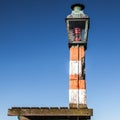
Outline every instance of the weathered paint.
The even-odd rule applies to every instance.
[[[71,75],[70,73],[69,78],[69,80],[78,80],[79,76],[78,74]]]
[[[79,79],[82,75],[83,70],[82,67],[83,67],[82,64],[84,64],[80,61],[70,61],[70,73],[69,88],[69,103],[72,104],[86,104],[86,81],[81,79]]]
[[[80,59],[78,62],[78,72],[81,77],[82,74],[82,61]]]
[[[51,119],[56,120],[58,119],[69,120],[65,118],[68,118],[72,120],[74,118],[72,117],[79,116],[83,118],[84,115],[85,119],[81,119],[84,120],[86,120],[86,116],[87,117],[89,117],[93,115],[93,109],[87,109],[89,108],[83,109],[70,109],[66,107],[41,107],[42,108],[38,107],[13,107],[10,109],[8,109],[8,115],[11,116],[23,116],[28,118],[33,117],[29,120],[49,120],[47,119],[53,120]],[[58,117],[57,118],[57,119],[54,118]]]
[[[79,97],[78,89],[69,89],[69,103],[74,104],[78,104],[78,95]]]
[[[69,88],[72,89],[78,89],[79,88],[79,84],[78,80],[70,80],[69,84]]]
[[[81,76],[82,72],[82,61],[70,61],[70,66],[69,64],[70,68],[69,74],[71,75],[78,74],[76,75],[80,74]]]
[[[70,60],[78,60],[78,55],[80,60],[82,58],[85,56],[85,50],[84,46],[72,46],[70,49]]]
[[[79,89],[86,89],[86,81],[84,80],[79,80]]]
[[[86,89],[79,89],[79,104],[86,104]]]
[[[84,46],[81,46],[78,45],[70,47],[70,55],[69,70],[69,103],[72,104],[76,105],[77,107],[80,104],[84,105],[85,103],[86,105],[86,82],[87,81],[83,80],[85,63],[84,59],[85,57],[85,50]]]
[[[85,56],[85,50],[84,46],[72,46],[70,49],[70,60],[75,61],[83,59]]]
[[[79,80],[79,104],[86,104],[86,81],[84,80]]]
[[[78,53],[79,49],[79,47],[77,46],[72,46],[70,49],[70,60],[73,61],[78,61],[79,59]]]
[[[83,59],[85,56],[85,51],[84,46],[80,46],[79,49],[79,60]]]
[[[70,66],[69,64],[70,68],[69,71],[70,69],[69,74],[72,75],[77,74],[78,76],[78,61],[70,61]]]

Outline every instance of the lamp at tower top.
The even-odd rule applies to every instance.
[[[66,20],[68,35],[68,39],[69,47],[71,47],[73,45],[84,45],[86,49],[87,47],[87,40],[88,36],[89,24],[89,18],[85,13],[84,15],[84,11],[83,11],[85,7],[83,4],[73,4],[71,7],[72,11],[70,15],[67,16]]]

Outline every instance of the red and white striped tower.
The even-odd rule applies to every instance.
[[[69,104],[70,108],[87,108],[86,97],[86,88],[85,71],[85,51],[87,47],[87,38],[88,32],[89,20],[88,16],[84,14],[83,9],[84,9],[84,5],[80,4],[75,4],[71,6],[72,10],[72,12],[71,14],[67,16],[66,20],[68,33],[69,44],[70,54],[69,71]]]
[[[85,74],[84,70],[85,72],[84,68],[85,70],[85,49],[84,45],[72,45],[70,48],[70,60],[69,71],[70,69],[69,74],[69,102],[71,107],[86,107],[86,87]]]

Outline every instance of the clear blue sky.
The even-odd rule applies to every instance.
[[[86,52],[86,66],[87,94],[87,101],[88,107],[94,109],[94,115],[91,120],[111,120],[120,118],[120,50],[120,4],[119,0],[51,0],[0,0],[0,120],[17,120],[17,117],[8,117],[7,112],[8,108],[15,107],[25,107],[56,106],[58,107],[63,106],[68,106],[68,92],[69,52],[67,44],[68,41],[67,36],[67,32],[64,18],[71,13],[70,6],[74,3],[82,3],[86,6],[85,13],[89,15],[91,21],[88,42],[88,48]]]

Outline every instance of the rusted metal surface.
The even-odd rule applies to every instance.
[[[25,108],[21,107],[23,108],[16,107],[14,107],[8,110],[8,115],[11,116],[92,116],[93,114],[93,110],[91,109],[71,109],[64,107],[58,108],[54,107],[50,108],[37,108],[33,107],[35,108],[30,107],[32,108],[26,107],[27,108],[23,107]]]

